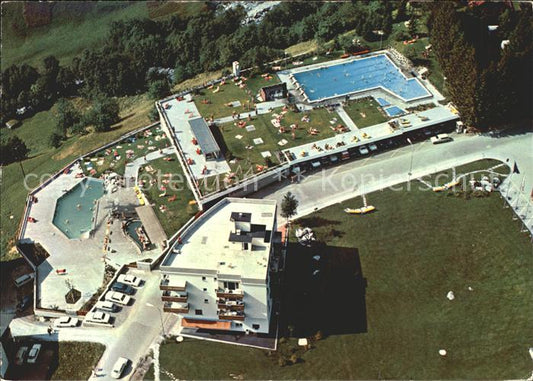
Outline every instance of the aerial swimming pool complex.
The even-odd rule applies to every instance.
[[[305,93],[310,102],[323,100],[381,88],[383,90],[407,102],[416,100],[431,96],[430,92],[415,78],[407,78],[393,62],[384,54],[356,59],[352,61],[295,72],[292,75]]]
[[[93,219],[93,215],[96,207],[95,202],[103,196],[104,192],[103,182],[95,179],[87,178],[76,185],[57,200],[53,221],[53,224],[58,228],[70,239],[74,239],[81,238],[83,234],[91,231]]]

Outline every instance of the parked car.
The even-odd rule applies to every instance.
[[[370,151],[377,151],[378,149],[377,145],[375,144],[369,144],[368,149],[369,147]]]
[[[38,355],[39,355],[42,345],[43,344],[34,344],[30,350],[27,357],[27,363],[36,363]]]
[[[33,294],[32,294],[24,297],[17,305],[17,311],[20,312],[24,311],[26,309],[32,304],[33,298]]]
[[[98,309],[109,312],[115,312],[117,309],[117,307],[113,302],[109,301],[100,301],[96,303],[95,307]]]
[[[54,327],[59,328],[71,327],[75,327],[78,325],[79,319],[77,318],[72,317],[68,316],[64,316],[54,320]]]
[[[111,316],[107,313],[98,311],[96,312],[88,313],[85,319],[86,322],[102,324],[110,324],[110,322]]]
[[[122,293],[114,291],[108,291],[105,296],[105,300],[114,302],[123,305],[128,305],[131,299],[131,297]]]
[[[361,146],[359,149],[359,151],[361,155],[365,155],[369,153],[369,151],[367,147],[365,146]]]
[[[123,357],[119,357],[119,358],[115,363],[112,369],[111,373],[111,377],[118,379],[122,376],[122,374],[127,366],[129,362],[129,359]]]
[[[124,274],[122,274],[118,276],[117,281],[129,285],[137,287],[139,287],[142,281],[142,279],[133,275],[129,274],[128,275]]]
[[[116,282],[111,286],[111,290],[123,293],[128,295],[132,295],[134,293],[134,289],[130,286],[120,282]]]
[[[433,144],[438,144],[448,142],[454,140],[447,134],[439,134],[437,135],[430,138],[432,139],[430,139]]]
[[[16,287],[20,287],[25,284],[28,283],[34,279],[35,275],[34,273],[29,273],[21,276],[14,280]]]
[[[15,359],[15,364],[17,365],[21,365],[24,361],[25,358],[28,351],[28,347],[24,346],[22,347],[20,347],[16,354]]]

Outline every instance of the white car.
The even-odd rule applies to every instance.
[[[361,155],[365,155],[369,153],[369,151],[367,147],[365,146],[361,146],[359,149],[359,151]]]
[[[30,350],[27,357],[27,363],[36,363],[38,355],[39,355],[42,345],[43,344],[34,344]]]
[[[105,296],[105,300],[114,302],[123,305],[128,305],[131,299],[128,295],[115,291],[108,291]]]
[[[432,139],[430,139],[433,144],[438,144],[448,142],[454,140],[447,134],[439,134],[437,135],[430,138]]]
[[[121,377],[124,370],[127,366],[129,362],[129,359],[123,357],[119,357],[119,358],[114,365],[112,370],[111,373],[111,377],[118,379]]]
[[[99,312],[93,312],[88,314],[85,319],[86,322],[96,323],[103,324],[110,324],[110,321],[111,317],[108,313],[97,311]]]
[[[118,276],[117,281],[126,284],[137,287],[139,287],[142,281],[142,279],[133,275],[129,274],[130,275],[122,274]]]
[[[115,312],[117,309],[117,307],[113,302],[109,301],[100,301],[96,303],[95,307],[103,311],[111,312]]]
[[[54,327],[56,328],[71,327],[75,327],[77,326],[79,321],[78,318],[76,318],[68,316],[63,316],[65,317],[61,317],[54,320]]]
[[[374,151],[378,150],[378,148],[376,144],[369,144],[369,146],[368,146],[370,150],[370,151]]]

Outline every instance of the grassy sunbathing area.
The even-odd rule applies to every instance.
[[[346,112],[358,128],[362,128],[385,122],[388,120],[374,98],[368,97],[348,102],[346,106],[343,107]]]
[[[194,96],[195,103],[201,115],[206,118],[218,118],[231,116],[233,113],[237,114],[250,111],[254,109],[254,102],[257,101],[256,97],[261,87],[272,85],[280,82],[278,76],[264,72],[269,75],[264,77],[260,75],[249,78],[242,75],[239,81],[228,81],[223,84],[215,85],[211,88],[206,88],[202,90],[198,94]]]
[[[159,220],[164,230],[168,237],[172,235],[192,217],[198,210],[196,204],[189,202],[194,201],[194,197],[189,187],[180,165],[176,158],[172,155],[165,158],[157,159],[149,162],[142,170],[139,174],[139,179],[145,183],[142,187],[143,191],[150,201]]]
[[[94,177],[98,177],[106,171],[110,170],[124,176],[125,167],[126,163],[141,158],[150,153],[169,146],[170,142],[160,127],[156,126],[147,130],[140,132],[133,136],[127,138],[113,146],[95,153],[92,157],[86,157],[82,167],[86,175],[90,175]]]
[[[533,259],[528,236],[520,232],[520,223],[513,221],[511,209],[502,208],[502,200],[496,192],[487,197],[469,199],[421,190],[420,184],[413,182],[409,191],[382,190],[367,195],[368,201],[378,209],[375,213],[361,216],[347,215],[342,209],[362,206],[360,197],[324,209],[298,220],[296,224],[311,227],[328,250],[318,246],[322,260],[318,262],[296,242],[290,247],[287,256],[282,306],[283,332],[293,332],[294,337],[313,337],[311,350],[304,351],[291,340],[280,342],[280,352],[295,351],[295,364],[280,361],[278,353],[200,341],[166,344],[161,346],[160,363],[162,368],[183,379],[227,379],[234,375],[247,379],[505,379],[527,378],[531,373],[531,360],[528,350],[533,340],[530,315],[533,308]],[[331,288],[343,277],[358,279],[351,288]],[[486,169],[493,163],[479,162],[467,170]],[[322,300],[333,300],[334,308],[319,309]],[[448,291],[453,291],[455,300],[447,300]],[[446,357],[439,354],[441,348],[447,351]],[[320,269],[319,275],[312,276],[315,269]],[[320,336],[312,332],[323,331]],[[352,325],[342,326],[341,321]]]

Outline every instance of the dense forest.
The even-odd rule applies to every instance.
[[[432,43],[447,80],[447,85],[452,99],[457,106],[465,122],[482,130],[512,123],[533,117],[531,105],[533,86],[533,75],[531,69],[533,62],[533,17],[531,4],[520,7],[518,11],[513,9],[519,5],[508,2],[476,4],[465,7],[456,2],[432,3],[429,24]]]
[[[54,139],[56,145],[67,131],[83,133],[86,125],[98,125],[102,131],[107,127],[101,123],[116,120],[116,105],[105,98],[143,93],[147,91],[155,97],[170,90],[171,81],[180,82],[199,73],[228,67],[233,60],[239,60],[242,67],[260,66],[267,62],[284,56],[284,49],[301,41],[317,40],[320,46],[332,39],[338,44],[340,34],[351,29],[368,41],[376,37],[375,30],[382,30],[387,34],[392,32],[393,23],[409,19],[408,1],[320,2],[284,2],[270,11],[259,24],[241,25],[246,13],[240,6],[220,12],[210,2],[206,2],[203,11],[190,16],[174,15],[163,20],[135,19],[114,22],[106,39],[98,48],[85,51],[73,59],[70,65],[62,66],[54,56],[46,57],[38,69],[26,64],[11,66],[2,71],[2,124],[16,116],[16,110],[24,107],[29,111],[24,116],[50,107],[61,98],[78,95],[98,101],[97,107],[87,115],[77,115],[64,103],[61,109],[72,113],[62,117],[61,127]],[[531,7],[510,8],[508,3],[486,3],[480,6],[460,2],[410,3],[411,12],[415,7],[425,14],[430,13],[428,24],[432,44],[445,75],[450,96],[467,124],[483,129],[531,116],[531,101],[532,75],[530,70],[533,52]],[[160,71],[153,68],[175,68],[173,78],[168,77],[168,71]],[[496,31],[490,32],[487,25],[500,25]],[[414,30],[416,20],[411,19],[409,29]],[[501,40],[510,40],[504,48],[500,48]]]

